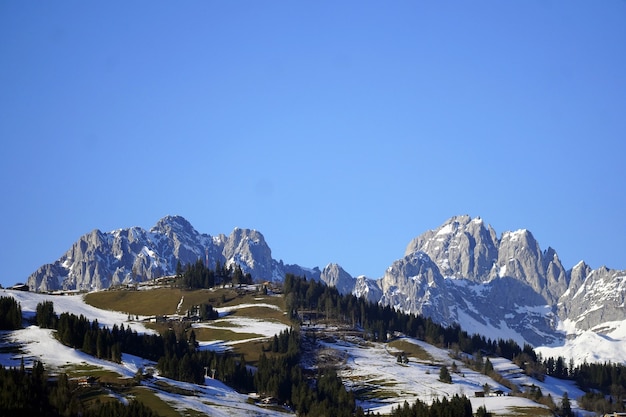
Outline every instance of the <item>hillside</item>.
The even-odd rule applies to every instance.
[[[547,406],[522,397],[500,396],[477,397],[487,383],[492,391],[512,392],[505,386],[451,357],[458,354],[417,339],[399,335],[384,342],[363,339],[363,334],[352,327],[337,326],[323,321],[303,323],[302,330],[306,343],[303,366],[314,373],[331,365],[342,379],[346,387],[356,395],[357,402],[364,410],[386,414],[395,406],[418,398],[429,403],[435,398],[467,395],[475,412],[481,405],[501,415],[517,416],[530,415],[551,415]],[[286,330],[291,324],[285,309],[284,298],[278,295],[259,293],[254,286],[247,290],[223,289],[187,291],[169,288],[140,291],[111,291],[91,293],[84,295],[57,296],[4,290],[0,295],[13,297],[20,302],[25,319],[32,318],[38,303],[48,300],[54,302],[55,313],[69,312],[80,314],[105,326],[124,324],[141,333],[153,334],[175,324],[198,302],[214,302],[220,315],[216,320],[191,324],[201,350],[214,350],[244,355],[251,365],[257,365],[262,350],[271,344],[274,335]],[[98,397],[126,402],[131,398],[136,398],[163,415],[175,415],[193,412],[203,415],[285,415],[290,411],[282,407],[270,409],[257,403],[253,397],[242,394],[214,379],[205,378],[203,386],[172,380],[155,372],[156,363],[124,353],[120,364],[106,361],[62,345],[55,337],[53,330],[30,325],[21,330],[3,333],[0,360],[4,366],[18,366],[23,357],[27,365],[36,359],[42,360],[51,373],[64,372],[75,378],[97,376],[108,387],[99,389]],[[550,378],[540,382],[523,375],[521,369],[509,360],[492,357],[494,368],[511,380],[521,392],[533,384],[557,404],[566,391],[572,400],[583,393],[571,383]],[[138,369],[154,371],[154,378],[144,380],[138,385],[127,386],[136,377]],[[438,375],[442,365],[452,370],[452,384],[440,382]],[[156,316],[166,316],[174,322],[152,322]],[[403,352],[407,360],[400,364],[396,357]]]

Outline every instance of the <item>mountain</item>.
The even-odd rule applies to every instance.
[[[168,216],[161,219],[148,231],[138,227],[117,230],[105,233],[95,230],[83,236],[59,259],[51,264],[44,265],[28,277],[27,283],[31,291],[76,290],[93,290],[104,289],[116,284],[139,282],[163,276],[175,274],[177,263],[185,264],[194,263],[198,260],[207,261],[212,268],[218,262],[223,265],[239,264],[245,273],[249,273],[258,280],[281,280],[287,272],[319,279],[319,270],[302,268],[296,265],[286,265],[273,259],[270,249],[261,233],[255,230],[235,228],[229,236],[222,235],[214,236],[198,233],[187,220],[180,216]]]
[[[512,338],[521,343],[529,343],[534,346],[563,344],[566,338],[563,323],[570,323],[570,332],[581,332],[592,328],[608,332],[626,319],[626,271],[617,271],[602,267],[594,271],[582,262],[569,271],[565,269],[553,247],[543,252],[531,232],[525,229],[504,232],[499,239],[493,228],[477,217],[454,216],[436,229],[423,233],[408,244],[403,258],[394,262],[377,283],[383,290],[381,301],[403,311],[428,315],[441,324],[459,323],[464,329],[493,338]]]
[[[330,263],[322,269],[290,265],[273,259],[270,248],[261,233],[255,230],[235,228],[229,235],[211,236],[197,232],[187,220],[179,216],[166,216],[148,231],[135,227],[107,232],[96,230],[81,237],[59,260],[41,267],[28,278],[28,287],[36,292],[60,289],[96,290],[122,283],[139,282],[174,273],[178,262],[185,264],[208,259],[209,264],[238,264],[258,281],[281,281],[287,272],[322,281],[337,288],[343,293],[350,293],[412,313],[425,315],[442,324],[460,324],[465,330],[492,338],[509,338],[536,346],[559,346],[588,331],[605,336],[626,322],[626,272],[603,267],[593,270],[582,261],[570,270],[565,269],[553,247],[543,250],[529,230],[504,231],[500,236],[479,217],[457,216],[451,218],[435,229],[424,232],[408,243],[403,257],[392,262],[381,278],[373,279],[362,276],[355,278],[337,264]],[[602,339],[611,344],[612,338],[607,336]]]

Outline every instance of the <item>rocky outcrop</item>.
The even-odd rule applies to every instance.
[[[438,321],[444,324],[452,324],[449,303],[450,299],[444,279],[437,266],[425,252],[418,251],[408,255],[401,259],[394,262],[386,271],[380,283],[383,293],[381,303],[386,304],[407,312],[416,313],[431,317],[436,317]]]
[[[332,287],[336,287],[339,292],[343,294],[347,294],[352,293],[355,288],[356,280],[336,263],[331,263],[324,268],[321,273],[320,279],[328,285]]]
[[[442,274],[447,277],[463,278],[478,282],[488,279],[489,272],[493,264],[498,258],[498,240],[492,227],[487,225],[479,218],[472,219],[468,215],[452,217],[440,227],[426,232],[411,241],[404,252],[406,256],[418,251],[424,252],[436,263]]]
[[[424,314],[443,324],[456,323],[485,332],[491,330],[535,345],[551,343],[563,336],[557,328],[559,320],[572,320],[580,330],[589,329],[609,320],[626,320],[624,271],[615,271],[602,268],[594,271],[582,262],[570,271],[566,271],[554,249],[550,247],[543,252],[531,232],[524,229],[503,233],[499,239],[494,229],[480,219],[467,216],[454,216],[436,229],[428,231],[412,240],[407,247],[404,258],[393,263],[378,284],[383,290],[381,302],[409,312]]]
[[[580,264],[572,270],[572,282],[576,283],[561,297],[558,307],[559,316],[564,319],[568,319],[574,323],[577,329],[584,330],[591,329],[605,323],[607,328],[611,327],[610,322],[626,320],[626,271],[620,271],[602,267],[592,271],[585,264]]]
[[[245,272],[249,273],[254,277],[273,281],[280,280],[284,277],[284,273],[278,268],[278,264],[274,260],[271,255],[271,251],[262,234],[256,230],[235,228],[226,240],[222,253],[227,265],[240,265]]]
[[[179,216],[167,216],[160,220],[149,231],[136,227],[104,233],[97,229],[83,236],[58,260],[52,264],[42,266],[29,277],[27,283],[31,291],[74,290],[93,290],[104,289],[116,284],[139,282],[175,273],[178,261],[183,265],[201,260],[213,267],[218,263],[229,266],[235,264],[239,265],[245,273],[249,273],[257,280],[282,280],[286,269],[307,277],[316,276],[315,271],[309,271],[296,265],[286,266],[274,260],[271,256],[271,251],[262,234],[254,230],[236,228],[228,237],[221,235],[214,237],[197,232],[186,219]]]

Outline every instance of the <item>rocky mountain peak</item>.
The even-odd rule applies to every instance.
[[[416,251],[396,261],[387,269],[380,283],[383,294],[380,302],[394,307],[400,310],[438,318],[442,323],[451,324],[451,315],[447,301],[449,297],[444,278],[441,274],[435,262],[424,251]]]
[[[335,263],[330,263],[322,270],[320,279],[328,285],[337,288],[342,293],[351,293],[355,287],[355,279],[342,268],[342,267]]]
[[[271,250],[267,244],[263,235],[258,231],[251,229],[235,228],[231,233],[227,239],[222,252],[226,260],[227,265],[234,264],[240,265],[245,272],[249,272],[252,276],[264,279],[274,279],[273,267],[274,261],[271,254]]]
[[[452,217],[438,228],[424,233],[411,241],[405,251],[405,256],[418,251],[426,253],[437,265],[444,276],[468,279],[478,281],[486,279],[491,268],[498,256],[498,240],[495,232],[491,226],[484,223],[482,219],[478,217],[473,219],[467,215]]]
[[[184,217],[177,215],[169,215],[160,219],[150,230],[151,233],[155,233],[162,234],[169,236],[176,234],[185,234],[194,236],[198,234],[198,233],[188,221]]]

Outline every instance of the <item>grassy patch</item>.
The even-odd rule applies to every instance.
[[[388,345],[402,352],[404,352],[410,357],[423,361],[434,361],[431,355],[421,347],[417,345],[404,340],[396,340],[389,343]]]
[[[277,306],[280,311],[260,306],[258,311],[253,310],[257,307],[252,307],[251,313],[242,313],[246,315],[261,313],[261,317],[267,316],[283,321],[284,300],[280,297],[266,296],[254,293],[243,293],[231,288],[207,289],[187,291],[177,288],[158,288],[144,291],[118,290],[102,291],[85,294],[85,301],[89,304],[98,308],[145,316],[160,315],[174,315],[182,297],[183,300],[179,310],[182,315],[193,306],[205,303],[210,304],[215,308],[243,304],[256,304],[265,303]]]
[[[261,334],[249,333],[239,333],[232,331],[227,328],[212,329],[202,328],[194,328],[195,335],[198,341],[214,341],[218,340],[229,341],[238,341],[251,339],[256,338],[265,337]]]
[[[164,381],[159,380],[154,384],[161,390],[169,393],[186,396],[193,396],[196,394],[194,391],[188,390],[174,386],[171,385]]]
[[[364,386],[355,387],[353,391],[356,398],[367,401],[376,400],[385,400],[391,398],[396,398],[400,395],[395,391],[387,389],[383,389],[377,386],[371,385],[366,385]]]
[[[224,306],[233,306],[239,304],[259,304],[261,303],[274,305],[284,311],[284,301],[283,297],[266,295],[256,293],[252,292],[248,292],[239,295],[235,298],[231,300],[224,304]]]
[[[85,295],[85,302],[95,307],[103,309],[116,311],[138,315],[167,315],[174,314],[182,295],[182,291],[178,289],[170,289],[162,288],[145,291],[135,291],[119,290],[95,292],[89,293]]]
[[[509,416],[514,417],[546,417],[553,416],[553,413],[549,410],[545,408],[539,407],[511,407],[508,409],[510,412]]]
[[[272,308],[260,306],[250,307],[242,308],[238,309],[233,312],[233,316],[242,317],[249,317],[261,320],[271,320],[279,322],[286,325],[290,325],[292,324],[285,313],[281,310],[277,310]]]
[[[97,366],[84,363],[79,364],[73,364],[65,365],[59,368],[60,372],[67,374],[69,378],[77,378],[91,376],[97,378],[100,383],[123,384],[129,380],[121,376],[117,373],[112,371],[103,369]]]
[[[257,365],[262,352],[264,342],[259,340],[236,344],[233,348],[234,352],[239,355],[243,355],[247,363],[253,366]]]
[[[164,417],[180,417],[181,413],[157,396],[155,393],[144,387],[135,387],[129,390],[129,394],[133,395],[137,401],[142,403],[158,415]]]

